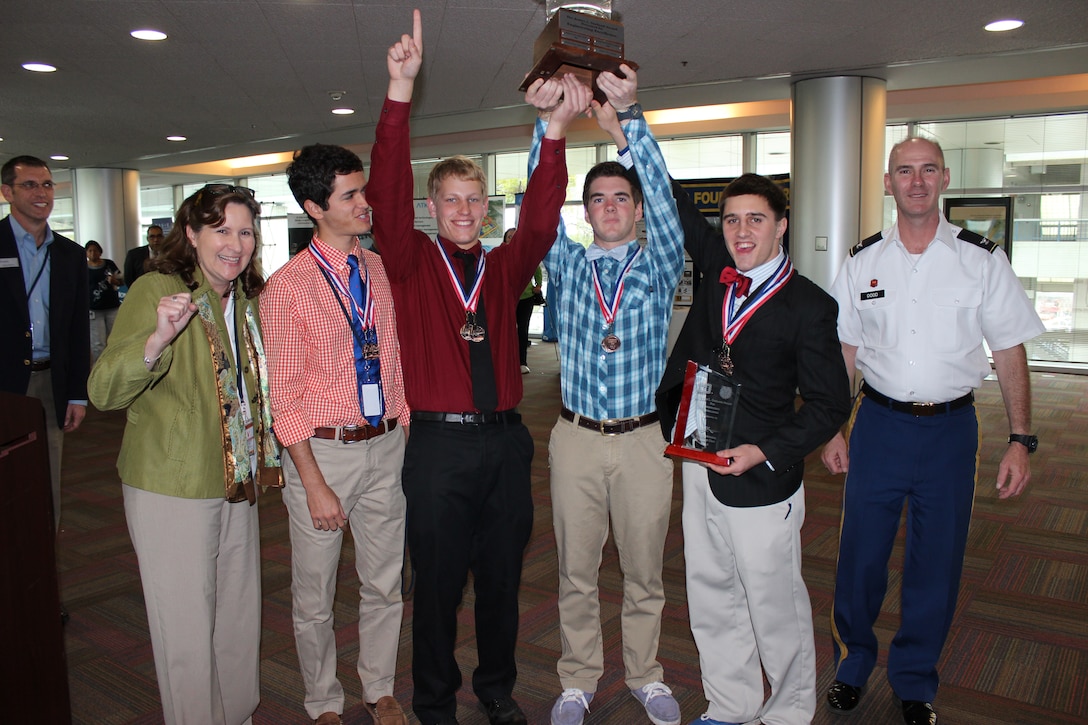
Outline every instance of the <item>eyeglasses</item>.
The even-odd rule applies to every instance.
[[[255,193],[253,189],[246,187],[224,184],[207,184],[201,190],[203,193],[205,191],[211,195],[216,196],[233,193],[246,195],[252,199],[255,199]]]
[[[29,192],[33,192],[41,188],[47,191],[54,191],[56,186],[55,182],[50,180],[41,183],[31,180],[12,184],[11,186],[19,187]]]

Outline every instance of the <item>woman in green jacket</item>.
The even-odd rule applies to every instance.
[[[131,286],[107,344],[89,379],[90,400],[100,409],[127,409],[127,421],[118,462],[127,522],[139,565],[166,724],[235,725],[248,722],[259,701],[260,573],[256,486],[278,485],[278,452],[271,429],[264,355],[258,319],[257,296],[264,285],[257,258],[259,206],[249,188],[210,183],[184,201],[151,269]]]

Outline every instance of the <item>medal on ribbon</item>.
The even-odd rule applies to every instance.
[[[788,255],[783,255],[783,260],[768,280],[737,309],[737,296],[730,293],[728,287],[722,305],[722,319],[723,339],[717,355],[718,367],[727,375],[732,376],[735,371],[735,365],[731,355],[731,347],[741,331],[757,310],[779,291],[793,275],[794,269]]]
[[[607,326],[607,332],[601,343],[602,349],[607,353],[613,353],[621,347],[621,340],[613,331],[614,323],[623,293],[625,278],[635,261],[641,253],[642,249],[638,248],[633,255],[628,258],[619,274],[614,288],[609,296],[605,295],[599,272],[598,260],[592,261],[592,277],[597,300]]]
[[[476,323],[476,312],[479,302],[486,265],[486,250],[482,249],[477,263],[475,280],[471,289],[466,292],[461,284],[461,275],[456,272],[450,259],[443,245],[436,239],[436,243],[446,268],[452,286],[466,313],[466,320],[459,330],[460,336],[467,341],[475,343],[482,342],[485,338],[486,332],[483,326]]]

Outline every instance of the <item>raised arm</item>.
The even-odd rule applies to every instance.
[[[423,46],[421,12],[417,8],[413,12],[413,31],[411,36],[404,34],[390,48],[387,55],[387,65],[390,78],[387,95],[390,100],[401,102],[411,102],[415,79],[422,67]]]

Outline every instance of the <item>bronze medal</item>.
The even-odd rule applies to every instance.
[[[730,346],[723,340],[723,344],[718,354],[718,363],[721,370],[727,375],[731,376],[734,372],[734,364],[731,358],[730,352],[731,352]]]
[[[485,338],[486,332],[483,326],[476,324],[476,317],[474,312],[466,312],[466,323],[461,327],[459,333],[461,337],[467,341],[475,343],[482,342]]]
[[[601,343],[602,349],[607,353],[614,353],[621,345],[621,340],[614,334],[610,333],[604,337]]]
[[[374,360],[379,358],[379,346],[375,343],[367,343],[363,345],[363,358],[367,360]]]

